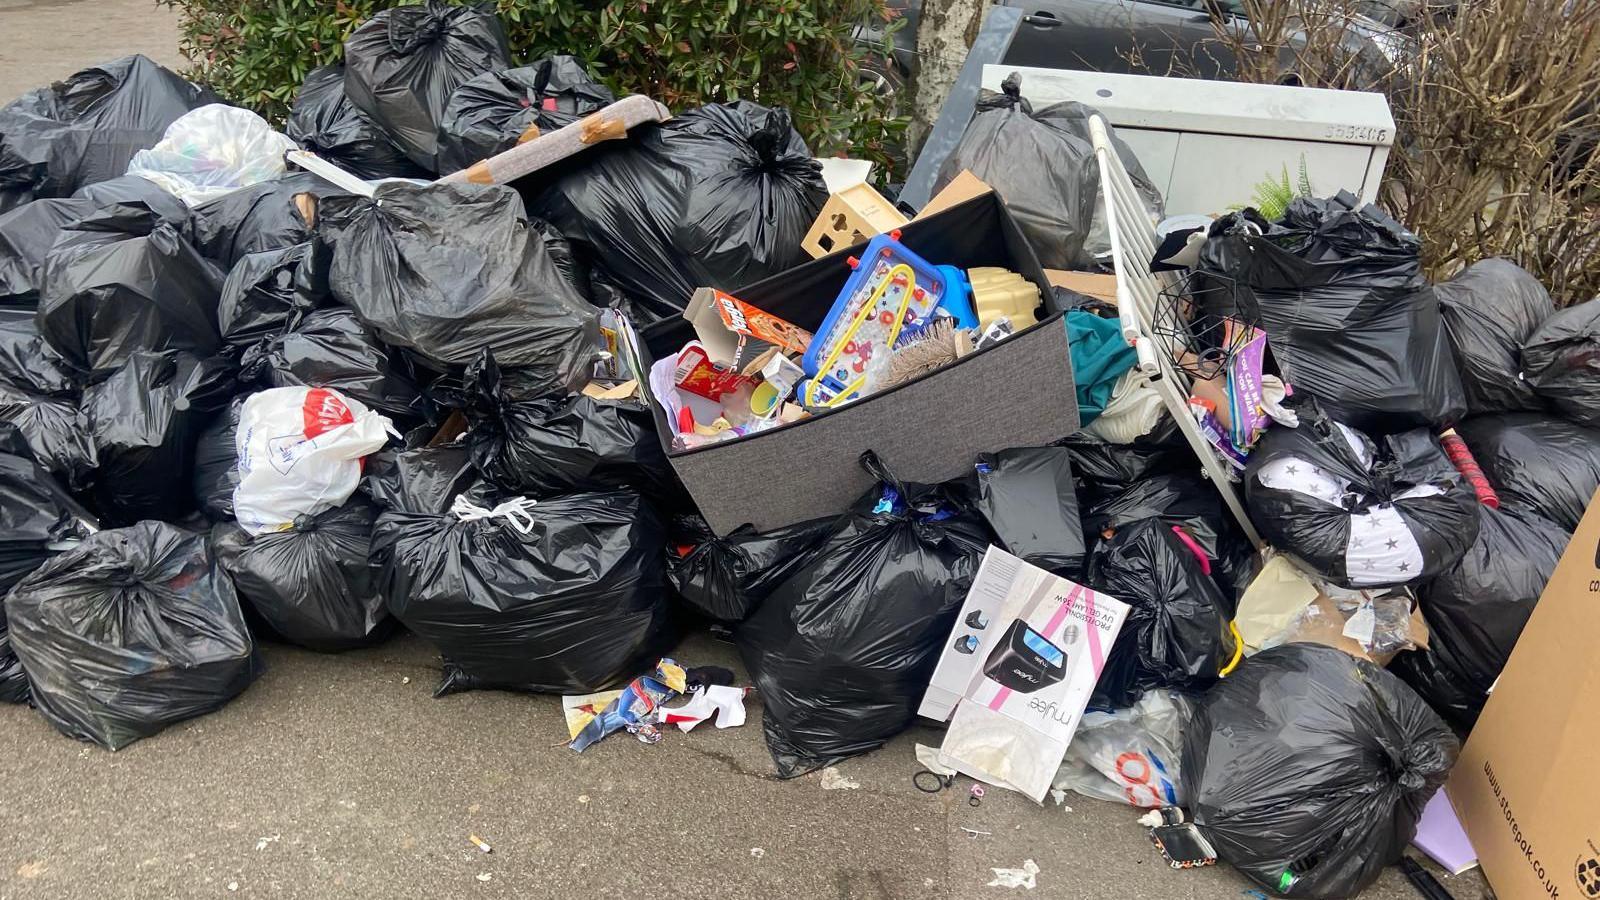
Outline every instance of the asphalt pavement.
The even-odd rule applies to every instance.
[[[779,781],[765,746],[756,702],[742,728],[671,731],[654,747],[618,733],[580,755],[568,749],[559,699],[488,691],[432,698],[439,662],[425,643],[407,634],[381,647],[334,656],[266,644],[267,673],[230,706],[112,753],[62,737],[30,708],[0,707],[0,900],[167,897],[414,898],[830,898],[861,900],[1005,897],[1243,900],[1251,886],[1227,866],[1179,871],[1164,866],[1131,808],[1069,794],[1061,806],[991,788],[977,808],[969,806],[965,779],[937,796],[913,788],[915,742],[938,744],[939,730],[919,726],[875,753],[841,763],[834,773]],[[733,648],[703,634],[690,637],[675,653],[684,664],[741,667]],[[1412,888],[1392,869],[1362,900],[1411,900]],[[991,886],[996,868],[1025,870],[1030,859],[1037,868],[1033,889]],[[1479,876],[1445,879],[1457,900],[1485,897]],[[475,833],[494,849],[485,855],[468,840]]]

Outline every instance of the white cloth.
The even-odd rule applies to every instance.
[[[1083,430],[1112,444],[1129,444],[1154,430],[1166,412],[1162,399],[1151,383],[1149,375],[1135,367],[1121,376],[1114,386],[1112,396],[1101,414]]]

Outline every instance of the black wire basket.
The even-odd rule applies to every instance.
[[[1169,283],[1157,296],[1150,335],[1178,368],[1196,379],[1210,380],[1225,374],[1234,357],[1254,339],[1260,318],[1253,294],[1247,289],[1241,291],[1233,279],[1214,273],[1189,270]]]

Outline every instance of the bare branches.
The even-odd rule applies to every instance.
[[[1429,5],[1404,32],[1374,33],[1373,23],[1354,16],[1355,0],[1241,0],[1248,26],[1218,26],[1218,35],[1239,59],[1239,77],[1256,82],[1282,82],[1292,72],[1306,86],[1383,90],[1389,96],[1399,135],[1390,160],[1381,200],[1424,239],[1424,262],[1433,277],[1444,277],[1480,258],[1506,255],[1541,277],[1561,304],[1583,301],[1600,291],[1600,4],[1559,0],[1467,0]]]

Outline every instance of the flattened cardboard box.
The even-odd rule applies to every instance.
[[[1479,857],[1480,864],[1500,900],[1581,900],[1600,897],[1600,614],[1600,496],[1597,492],[1533,612],[1447,782],[1447,793]]]
[[[748,522],[763,531],[807,520],[841,514],[874,483],[857,462],[862,452],[872,448],[901,479],[932,484],[969,472],[977,454],[1008,448],[1046,445],[1079,429],[1079,421],[1065,322],[1034,253],[999,197],[978,182],[976,192],[903,226],[901,242],[931,263],[970,268],[993,265],[1016,271],[1039,287],[1045,300],[1040,323],[942,369],[811,418],[740,439],[671,453],[672,428],[657,404],[651,403],[660,436],[675,470],[713,531],[722,536]],[[845,259],[864,251],[861,243],[730,293],[746,303],[815,332],[851,272]],[[675,352],[695,334],[689,323],[680,319],[651,326],[644,335],[650,357],[645,364]]]

